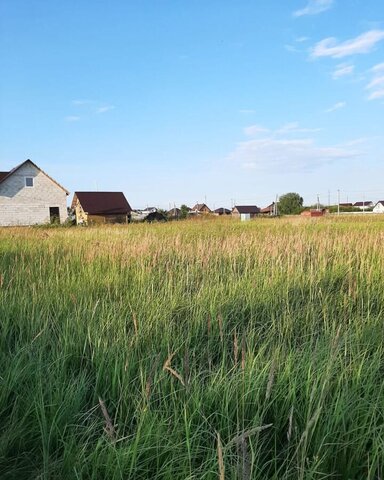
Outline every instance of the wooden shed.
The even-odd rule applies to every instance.
[[[75,192],[71,206],[75,213],[77,224],[92,224],[115,223],[129,223],[132,209],[122,192]]]

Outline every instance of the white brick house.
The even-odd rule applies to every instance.
[[[48,223],[59,220],[63,223],[67,218],[67,196],[69,192],[49,176],[35,164],[31,160],[27,160],[8,172],[0,172],[0,226],[31,225]]]
[[[382,201],[378,201],[373,209],[373,212],[376,213],[384,213],[384,200],[380,200]]]

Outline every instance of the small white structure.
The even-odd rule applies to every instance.
[[[381,200],[377,202],[373,209],[373,212],[376,213],[384,213],[384,200]]]
[[[67,218],[67,199],[68,191],[48,175],[29,159],[22,163],[10,171],[6,172],[0,172],[0,226],[31,225],[58,222],[64,222]]]

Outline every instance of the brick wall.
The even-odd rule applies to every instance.
[[[67,197],[66,192],[32,164],[27,162],[8,178],[0,184],[0,226],[45,224],[50,222],[49,207],[58,207],[60,214],[60,221],[63,222],[67,219]],[[25,177],[33,177],[34,187],[25,187]]]

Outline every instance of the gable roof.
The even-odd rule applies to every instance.
[[[372,202],[370,201],[358,201],[360,202],[355,202],[353,206],[359,207],[360,206],[368,206],[372,204]]]
[[[200,204],[196,204],[192,209],[192,210],[199,211],[203,210],[205,208],[209,210],[210,211],[211,211],[208,206],[204,203]]]
[[[61,185],[51,177],[44,171],[33,162],[29,159],[25,160],[25,161],[18,165],[8,172],[0,172],[0,184],[8,178],[17,171],[23,166],[27,163],[31,164],[46,176],[59,187],[68,195],[69,195],[69,191],[68,191]]]
[[[378,203],[375,204],[375,206],[379,204],[382,204],[384,207],[384,200],[380,200],[376,202]]]
[[[123,193],[124,192],[75,192],[72,203],[72,208],[74,208],[76,203],[76,199],[78,199],[84,211],[85,212],[92,215],[103,214],[126,214],[131,212],[132,210]]]
[[[275,208],[275,202],[272,203],[266,207],[265,207],[261,209],[260,208],[260,213],[269,213],[274,212]]]
[[[228,209],[223,207],[221,207],[216,209],[215,208],[214,213],[223,214],[229,214],[232,212]]]
[[[234,206],[233,209],[238,211],[238,213],[243,214],[255,214],[260,212],[260,209],[255,205],[242,205],[238,206]]]

